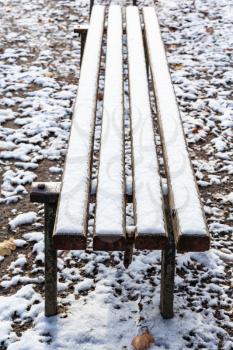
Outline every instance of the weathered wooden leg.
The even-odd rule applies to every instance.
[[[171,223],[171,219],[170,214],[168,209],[166,209],[166,213],[168,232],[168,240],[165,248],[162,252],[161,273],[161,282],[160,303],[160,307],[161,315],[165,318],[172,318],[174,314],[173,311],[174,289],[175,265],[175,245],[173,231]]]
[[[92,9],[94,4],[94,0],[90,0],[90,5],[89,14],[91,17]]]
[[[127,232],[126,243],[126,247],[124,253],[124,261],[123,261],[125,268],[129,268],[128,267],[132,261],[133,252],[134,244],[134,231],[130,232]]]
[[[53,247],[53,240],[52,242],[53,231],[56,213],[56,209],[57,205],[56,203],[45,203],[45,315],[48,316],[57,315],[57,251]]]
[[[81,37],[81,51],[80,53],[81,55],[80,60],[82,64],[82,61],[84,50],[86,40],[87,34],[87,30],[83,30],[80,35]]]
[[[128,244],[125,251],[124,252],[124,267],[127,268],[128,268],[131,262],[132,262],[133,250],[133,246],[132,244]]]
[[[61,185],[60,182],[44,182],[42,183],[33,183],[31,192],[30,197],[31,202],[44,203],[45,213],[45,279],[45,316],[51,316],[57,314],[57,253],[53,246],[52,238],[56,213],[58,200]]]

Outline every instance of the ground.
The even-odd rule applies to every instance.
[[[88,249],[84,251],[59,252],[58,264],[59,274],[58,290],[59,315],[48,319],[44,317],[43,290],[43,206],[29,203],[29,193],[32,181],[60,181],[71,123],[72,105],[78,86],[80,45],[79,38],[73,31],[75,24],[88,21],[88,5],[85,1],[47,0],[0,1],[1,10],[0,45],[0,153],[1,210],[0,241],[13,237],[17,247],[10,256],[0,258],[0,349],[70,349],[130,349],[133,337],[147,328],[156,340],[151,349],[225,349],[233,349],[232,294],[232,276],[233,254],[231,241],[233,230],[233,205],[232,178],[233,169],[232,130],[233,125],[232,72],[232,0],[161,0],[155,3],[159,19],[186,136],[211,236],[211,248],[209,252],[177,254],[177,272],[175,284],[175,318],[163,321],[159,311],[160,273],[161,252],[135,251],[131,265],[125,270],[122,261],[122,253],[116,252],[111,254],[92,251],[90,238]],[[98,148],[99,140],[97,132],[93,178],[94,185],[98,168]],[[98,112],[102,103],[103,81],[99,81]],[[89,231],[92,232],[94,205],[90,209]],[[130,162],[127,157],[126,172],[127,180],[130,184]],[[97,128],[101,123],[100,112],[97,119]],[[130,208],[127,220],[133,220]],[[147,0],[139,6],[153,4]],[[126,133],[126,147],[130,148],[128,142]],[[17,217],[22,213],[28,216]]]

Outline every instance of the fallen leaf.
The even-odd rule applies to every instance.
[[[0,243],[0,255],[3,256],[10,255],[16,248],[16,246],[13,239],[12,238],[8,240],[4,240],[4,241]]]
[[[49,71],[44,74],[46,77],[52,77],[54,74],[51,72]]]
[[[176,49],[176,48],[181,46],[181,44],[166,44],[166,48],[169,50],[171,50]]]
[[[182,64],[172,64],[172,68],[176,70],[179,70],[183,68],[185,66]]]
[[[196,134],[197,133],[202,129],[200,126],[198,126],[192,129],[192,133]]]
[[[151,344],[155,343],[155,339],[149,332],[147,328],[142,334],[135,337],[134,338],[132,341],[132,346],[133,346],[135,350],[146,350],[150,348]]]
[[[177,28],[175,27],[168,27],[168,29],[172,32],[178,31],[177,30]]]
[[[100,101],[104,100],[103,99],[103,94],[100,92],[98,92],[97,96],[97,100]]]
[[[60,30],[64,30],[65,32],[66,28],[64,25],[58,25],[58,27]]]
[[[214,32],[214,28],[212,27],[205,27],[206,32],[209,34],[213,34]]]

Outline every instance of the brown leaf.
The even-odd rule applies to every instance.
[[[54,74],[51,72],[49,71],[44,74],[46,77],[53,77]]]
[[[132,341],[132,346],[133,346],[135,350],[146,350],[150,348],[151,344],[155,343],[155,339],[149,332],[147,328],[142,334],[135,337],[134,338]]]
[[[100,101],[104,100],[103,99],[103,94],[100,92],[98,92],[97,96],[97,100]]]
[[[167,44],[165,45],[168,50],[173,50],[182,45],[178,44]]]
[[[8,240],[4,240],[4,241],[0,243],[0,255],[3,256],[10,255],[16,248],[16,246],[13,239],[12,238]]]
[[[209,34],[213,34],[214,32],[214,28],[212,27],[205,27],[206,32]]]
[[[183,64],[173,64],[171,65],[173,69],[178,70],[182,69],[184,66]]]
[[[63,25],[58,24],[60,25],[58,25],[59,30],[61,30],[65,31],[66,29],[67,28]]]
[[[168,27],[171,32],[173,32],[177,31],[177,28],[175,27],[169,26],[171,27]]]
[[[196,134],[197,133],[202,129],[200,126],[196,126],[196,127],[192,129],[192,133]]]

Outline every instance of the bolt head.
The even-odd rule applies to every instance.
[[[43,183],[39,183],[37,186],[38,189],[40,190],[44,190],[45,188],[45,184]]]

